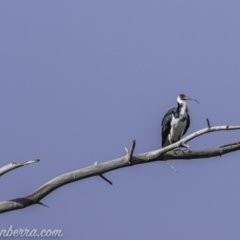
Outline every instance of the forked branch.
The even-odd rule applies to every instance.
[[[102,177],[104,173],[118,169],[135,165],[157,161],[164,161],[172,159],[187,159],[189,160],[194,159],[207,158],[219,156],[226,154],[231,152],[240,150],[240,142],[231,143],[226,145],[214,148],[204,150],[190,151],[184,151],[184,153],[180,151],[176,154],[173,150],[195,138],[201,135],[215,131],[230,130],[235,130],[240,129],[240,125],[232,126],[221,126],[211,127],[208,123],[208,127],[201,130],[195,132],[189,135],[177,142],[164,148],[157,150],[141,154],[133,155],[134,148],[135,146],[135,142],[133,142],[130,151],[127,151],[127,155],[107,162],[97,164],[81,169],[76,170],[59,176],[51,180],[32,193],[26,196],[19,198],[3,202],[0,202],[0,213],[2,213],[23,208],[30,206],[34,204],[38,204],[45,205],[39,201],[58,188],[64,185],[87,178],[95,176],[100,176]],[[111,184],[109,180],[104,177],[103,179]]]

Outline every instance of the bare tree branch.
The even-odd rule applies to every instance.
[[[195,132],[185,137],[179,141],[163,148],[159,150],[149,152],[148,154],[149,160],[154,159],[157,157],[159,157],[163,154],[172,150],[183,145],[193,139],[201,135],[212,132],[216,131],[231,130],[235,130],[240,129],[240,125],[232,126],[228,126],[228,125],[226,126],[217,126],[209,128],[205,128],[201,130]]]
[[[25,166],[32,163],[35,163],[41,160],[39,159],[34,159],[32,160],[28,160],[21,163],[19,163],[13,162],[6,165],[0,168],[0,176],[1,176],[10,171],[20,167]]]
[[[164,161],[172,159],[194,159],[207,158],[219,156],[226,154],[231,152],[240,150],[240,142],[237,142],[214,148],[204,150],[177,152],[179,153],[174,152],[173,149],[177,148],[183,144],[203,134],[215,131],[230,130],[235,130],[240,129],[240,125],[235,126],[223,126],[209,127],[195,132],[189,135],[177,142],[164,148],[157,150],[145,153],[134,155],[132,155],[135,147],[135,142],[133,142],[130,152],[127,152],[127,158],[126,156],[106,162],[97,164],[61,175],[51,180],[32,193],[24,197],[2,202],[0,202],[0,213],[2,213],[27,207],[36,204],[46,205],[40,202],[43,198],[58,188],[67,184],[87,178],[95,176],[103,176],[104,173],[118,169],[135,165],[157,161]],[[111,181],[103,179],[109,182]]]

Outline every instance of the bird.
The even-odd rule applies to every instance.
[[[180,140],[180,139],[187,131],[190,125],[190,117],[188,113],[188,107],[186,101],[187,100],[191,100],[195,101],[199,103],[197,100],[184,94],[179,94],[177,98],[177,102],[178,106],[170,109],[164,116],[161,123],[162,131],[161,133],[162,137],[162,147],[165,147],[176,142]],[[188,144],[183,146],[189,148]]]

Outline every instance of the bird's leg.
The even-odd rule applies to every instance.
[[[189,150],[190,146],[184,143],[180,144],[187,149],[184,150]]]
[[[178,151],[182,149],[178,148],[177,149],[173,149],[173,152],[176,154],[174,155],[178,155],[177,152]]]
[[[176,155],[177,155],[176,152],[177,151],[181,151],[184,156],[186,154],[183,152],[188,151],[189,151],[190,146],[184,143],[180,143],[178,147],[178,148],[173,150]],[[181,149],[181,147],[185,147],[187,149]]]
[[[178,148],[174,149],[173,148],[173,153],[174,151],[175,155],[179,155],[177,153],[177,151],[181,151],[183,155],[184,153],[185,155],[184,151],[189,151],[190,146],[184,143],[180,143],[182,144],[179,144]],[[170,133],[168,136],[168,141],[169,139],[170,144],[173,144]],[[180,148],[181,146],[187,148],[185,149],[184,150]]]
[[[172,143],[173,145],[170,133],[168,136],[168,139],[171,145]],[[173,149],[173,151],[175,154],[176,156],[177,154],[176,150],[181,150],[179,146],[177,149]]]
[[[178,150],[179,149],[181,151],[184,156],[186,154],[184,153],[185,151],[189,151],[190,146],[184,143],[183,143],[179,144]],[[185,149],[181,149],[180,146],[187,148]]]

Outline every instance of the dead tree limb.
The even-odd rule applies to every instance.
[[[240,142],[237,142],[214,148],[203,150],[178,152],[177,155],[173,150],[183,145],[187,142],[201,135],[215,131],[230,130],[235,130],[240,129],[240,124],[235,126],[224,126],[208,127],[201,130],[195,132],[189,135],[177,142],[164,148],[157,150],[145,153],[134,155],[132,155],[135,145],[134,141],[129,152],[127,152],[127,157],[125,156],[106,162],[97,164],[81,169],[70,172],[59,176],[51,180],[32,193],[26,196],[19,198],[2,202],[0,202],[0,213],[2,213],[23,208],[30,206],[34,204],[39,204],[47,206],[40,202],[40,201],[49,194],[58,188],[67,184],[87,178],[95,176],[103,176],[103,174],[117,169],[131,166],[139,164],[147,163],[157,161],[164,161],[172,159],[176,160],[188,159],[186,160],[215,157],[224,155],[231,152],[240,150]]]
[[[19,163],[13,162],[6,165],[0,168],[0,176],[1,176],[8,172],[20,167],[25,166],[32,163],[35,163],[41,160],[37,159],[34,159],[32,160],[28,160],[21,163]]]

